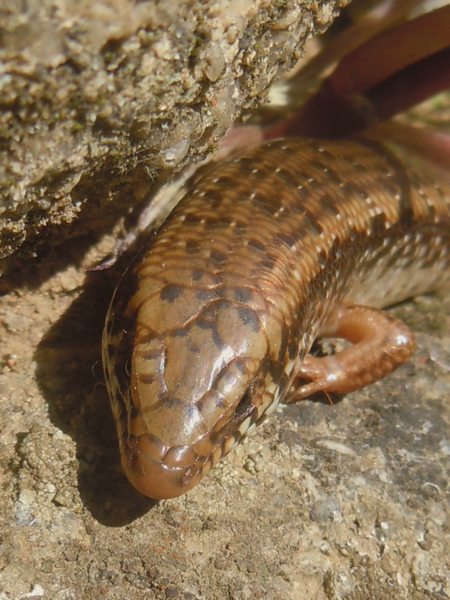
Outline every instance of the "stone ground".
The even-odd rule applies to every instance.
[[[450,301],[432,297],[421,297],[394,310],[417,332],[418,348],[413,360],[384,381],[334,403],[306,401],[297,406],[283,408],[230,455],[191,493],[178,499],[154,503],[134,493],[119,470],[116,440],[100,363],[100,338],[105,311],[117,274],[114,270],[86,272],[114,243],[110,236],[91,248],[89,239],[72,243],[67,253],[45,257],[4,284],[0,303],[1,352],[0,385],[1,405],[0,600],[29,598],[68,599],[260,599],[319,600],[330,599],[444,599],[450,597],[448,514],[448,434],[450,383]]]

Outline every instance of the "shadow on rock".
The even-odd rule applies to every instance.
[[[112,269],[88,273],[82,294],[44,336],[35,353],[37,382],[49,406],[49,416],[55,425],[74,439],[77,449],[79,493],[85,506],[100,523],[111,526],[121,526],[129,523],[149,510],[155,503],[135,492],[121,472],[119,466],[119,455],[114,422],[104,381],[101,357],[101,335],[107,307],[125,260],[121,259]]]
[[[0,293],[6,293],[24,286],[30,289],[37,289],[51,276],[70,265],[80,265],[86,252],[106,234],[110,232],[118,221],[123,218],[126,229],[132,230],[142,210],[147,204],[149,191],[155,187],[155,182],[149,176],[147,168],[142,163],[126,173],[119,172],[112,159],[106,161],[91,174],[84,175],[71,193],[73,202],[81,206],[76,219],[69,223],[55,223],[47,225],[38,235],[29,232],[29,239],[11,256],[0,259],[0,273],[3,273],[0,282]],[[105,210],[105,198],[107,203],[108,210]]]

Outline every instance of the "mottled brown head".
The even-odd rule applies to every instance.
[[[161,281],[159,273],[147,268],[144,261],[120,283],[112,303],[104,333],[105,371],[117,424],[124,470],[135,487],[144,494],[153,498],[166,498],[181,494],[191,488],[234,444],[274,400],[275,387],[272,383],[271,365],[279,362],[279,349],[269,343],[279,325],[261,306],[260,294],[254,290],[225,284],[203,287],[196,273],[187,269],[177,284]],[[127,290],[135,291],[126,303]]]

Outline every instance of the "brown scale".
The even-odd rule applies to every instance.
[[[317,391],[346,393],[383,377],[407,359],[414,349],[414,337],[403,324],[376,309],[430,289],[448,277],[450,256],[450,192],[406,171],[398,159],[381,146],[366,142],[322,142],[292,139],[276,141],[247,151],[216,165],[207,165],[191,180],[190,190],[120,281],[109,310],[104,333],[104,362],[107,383],[117,424],[123,467],[133,486],[151,498],[167,498],[187,492],[254,425],[281,402],[295,401]],[[355,345],[334,356],[320,359],[307,355],[313,342],[318,335],[344,337]],[[311,382],[299,387],[299,377]]]

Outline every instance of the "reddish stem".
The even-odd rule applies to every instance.
[[[375,109],[375,120],[384,120],[402,112],[443,91],[450,89],[450,47],[406,68],[372,89],[368,95],[369,101]]]
[[[450,4],[422,15],[393,29],[381,33],[345,56],[331,77],[331,86],[335,93],[346,97],[354,93],[363,93],[406,67],[419,61],[448,47],[450,42]]]
[[[394,27],[403,20],[413,8],[420,4],[424,0],[404,0],[400,2],[386,0],[369,11],[356,21],[352,26],[338,34],[325,44],[323,48],[304,65],[291,81],[298,88],[306,88],[312,81],[317,81],[322,73],[332,65],[337,63],[343,57],[386,29]]]
[[[332,75],[323,84],[318,93],[307,102],[294,117],[269,128],[264,134],[264,139],[273,139],[277,137],[302,135],[308,136],[336,137],[349,135],[366,128],[378,120],[385,119],[407,109],[440,91],[450,88],[450,6],[445,6],[376,37],[345,57]]]

